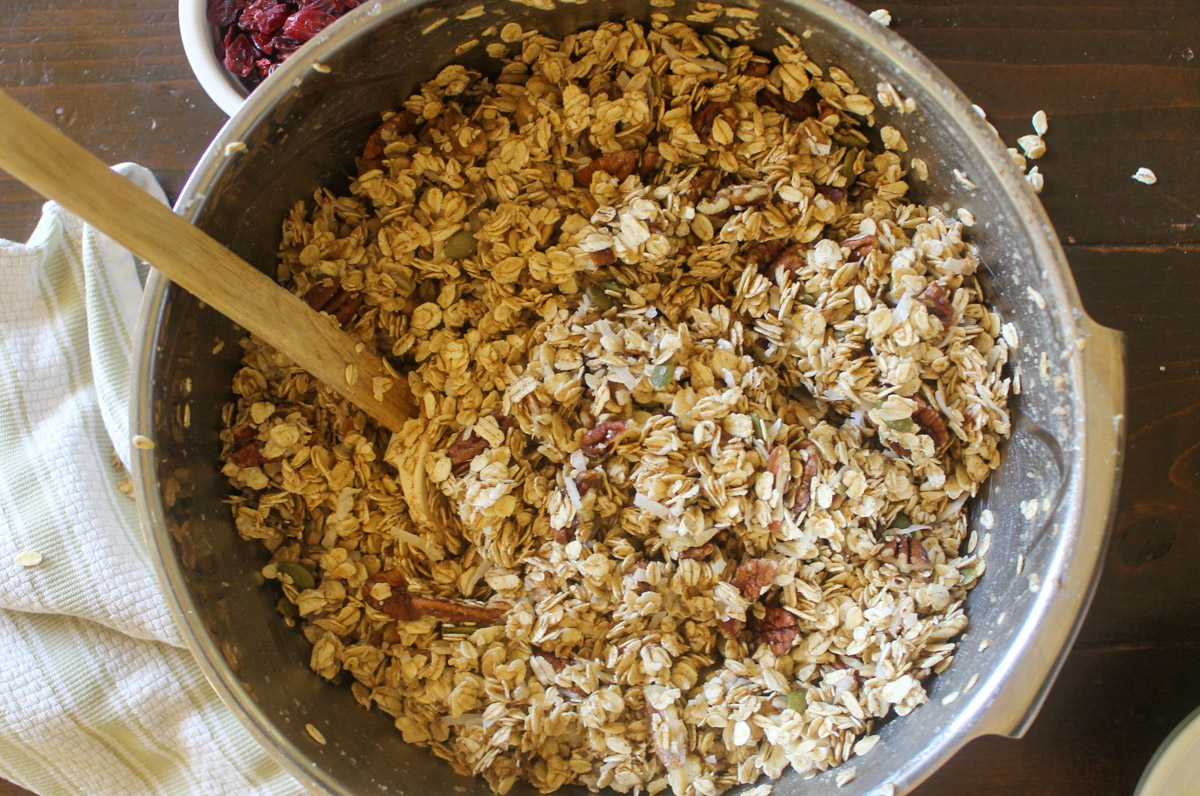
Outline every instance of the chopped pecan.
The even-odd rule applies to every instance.
[[[714,102],[710,101],[693,114],[691,122],[693,128],[701,140],[711,140],[712,129],[716,118],[728,109],[734,108],[731,102]]]
[[[795,500],[793,504],[793,512],[797,517],[809,506],[811,499],[812,481],[817,476],[819,467],[819,451],[815,444],[808,440],[806,440],[800,444],[801,451],[807,454],[803,464],[803,468],[799,482]]]
[[[786,490],[790,480],[791,472],[791,462],[789,450],[783,445],[776,445],[769,454],[766,464],[767,471],[771,473],[774,479],[773,488],[777,491]]]
[[[653,585],[646,581],[639,581],[634,591],[639,595],[656,590]]]
[[[920,397],[913,397],[918,407],[911,416],[923,432],[933,439],[936,450],[940,452],[950,441],[950,434],[943,419],[937,410]]]
[[[727,639],[736,639],[738,635],[741,631],[744,625],[742,621],[735,619],[724,619],[717,622],[718,632]]]
[[[595,458],[606,455],[611,452],[616,442],[623,434],[627,428],[628,420],[612,420],[599,423],[584,434],[580,442],[581,451],[587,456]]]
[[[776,259],[786,244],[786,239],[779,238],[758,243],[751,247],[747,252],[745,258],[746,264],[760,268]]]
[[[471,461],[490,446],[487,440],[471,429],[465,429],[457,435],[448,448],[446,453],[452,464],[452,474],[461,475],[469,470]],[[501,432],[506,432],[516,424],[514,418],[494,411],[491,416],[496,418]]]
[[[782,251],[778,257],[772,262],[770,270],[774,272],[777,268],[781,267],[785,270],[793,273],[799,272],[807,263],[806,254],[806,250],[803,244],[794,244]]]
[[[387,142],[383,139],[385,133],[390,133],[389,138],[393,138],[411,132],[417,127],[416,116],[410,111],[406,109],[394,114],[382,123],[371,135],[364,146],[362,157],[357,160],[358,170],[360,176],[373,169],[381,169],[383,164],[383,153]]]
[[[694,204],[703,196],[713,191],[721,183],[722,175],[719,171],[711,169],[701,169],[689,179],[687,186],[682,193],[682,198],[688,203]]]
[[[576,539],[578,524],[578,519],[572,521],[569,525],[554,530],[553,535],[554,541],[561,545],[565,545]]]
[[[777,572],[777,564],[773,560],[761,558],[752,558],[742,562],[738,567],[730,583],[736,588],[749,600],[757,600],[770,585]]]
[[[598,268],[613,264],[616,260],[616,256],[612,248],[589,253],[589,256],[594,266]]]
[[[840,247],[847,249],[853,254],[862,257],[874,250],[877,246],[877,239],[875,235],[866,234],[845,240],[840,243]]]
[[[903,572],[927,572],[931,570],[932,566],[926,550],[919,540],[910,535],[903,535],[890,537],[876,556],[881,562],[892,562]]]
[[[750,621],[752,631],[760,644],[767,644],[773,653],[777,655],[786,654],[796,643],[800,632],[795,616],[782,607],[778,606],[767,606],[765,614],[761,619],[753,615]]]
[[[446,452],[452,464],[452,474],[461,475],[467,472],[473,459],[489,447],[487,440],[470,429],[464,429],[456,437],[450,445]],[[471,436],[466,436],[469,432]]]
[[[817,193],[827,198],[831,201],[836,203],[842,201],[846,196],[846,192],[843,188],[827,185],[818,185],[815,189]]]
[[[457,160],[467,162],[486,153],[488,148],[487,133],[481,128],[469,126],[467,117],[455,110],[446,110],[432,123],[435,128],[440,128],[445,134],[449,148],[449,154]]]
[[[743,75],[751,77],[767,77],[770,71],[770,66],[767,62],[755,59],[748,62],[743,71]]]
[[[659,163],[661,159],[660,155],[656,152],[652,151],[647,151],[642,153],[638,168],[638,172],[640,176],[645,177],[649,175]]]
[[[706,558],[716,551],[716,546],[710,543],[706,543],[701,545],[689,548],[683,551],[679,555],[679,559],[701,559]]]
[[[944,325],[949,325],[955,317],[955,309],[944,287],[937,282],[930,282],[926,288],[917,298],[929,311],[940,319]]]
[[[632,150],[620,150],[620,151],[603,154],[596,157],[587,165],[583,167],[577,172],[576,179],[582,187],[590,187],[593,175],[599,170],[612,175],[619,181],[624,180],[636,171],[645,174],[657,163],[657,153],[643,153]]]
[[[581,498],[586,495],[591,491],[598,490],[604,485],[604,476],[597,470],[593,469],[590,469],[579,472],[574,479]]]
[[[403,621],[413,621],[428,615],[445,622],[487,624],[493,623],[508,610],[508,606],[486,606],[458,601],[409,594],[404,576],[397,570],[379,571],[367,579],[362,588],[362,597],[365,603],[395,619]],[[379,583],[387,584],[392,593],[385,599],[379,601],[372,593],[373,586]]]
[[[263,462],[255,438],[255,431],[248,423],[233,428],[233,451],[230,457],[230,461],[240,467],[245,468],[259,466]]]
[[[305,302],[313,309],[334,316],[341,326],[345,327],[349,322],[355,318],[363,303],[361,295],[350,293],[341,288],[340,283],[336,280],[332,280],[330,284],[319,283],[308,290],[303,297]]]
[[[535,649],[533,654],[549,663],[556,673],[560,673],[569,665],[570,661],[566,658],[554,654],[541,649]]]
[[[811,91],[805,93],[799,100],[792,102],[785,99],[783,95],[770,88],[763,88],[755,95],[756,102],[761,106],[769,106],[784,115],[796,121],[802,121],[817,116],[818,112],[817,96]]]

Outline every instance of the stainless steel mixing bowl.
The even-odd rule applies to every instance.
[[[1065,259],[1045,213],[993,134],[949,81],[906,42],[840,0],[741,0],[759,10],[762,51],[782,42],[776,26],[808,34],[804,44],[819,63],[837,62],[865,88],[887,81],[916,102],[916,111],[900,115],[881,107],[877,116],[905,130],[912,152],[929,163],[931,177],[915,191],[921,200],[970,209],[979,221],[971,235],[980,248],[995,303],[1021,333],[1013,367],[1024,389],[1013,401],[1014,431],[1002,466],[973,510],[993,512],[988,572],[967,600],[971,626],[951,668],[930,680],[930,701],[910,715],[884,724],[877,748],[850,763],[858,777],[838,793],[879,793],[886,782],[904,794],[972,739],[986,733],[1018,735],[1030,724],[1072,642],[1096,582],[1116,493],[1122,435],[1123,375],[1120,337],[1085,316]],[[148,284],[142,312],[133,429],[157,443],[152,451],[139,451],[135,474],[142,521],[181,631],[218,694],[282,764],[315,792],[337,794],[488,793],[483,781],[458,776],[426,751],[403,743],[386,715],[357,706],[348,688],[327,684],[308,669],[309,647],[298,632],[285,628],[274,608],[277,595],[257,574],[267,557],[260,545],[240,541],[233,527],[218,462],[221,406],[231,398],[230,379],[238,365],[240,329],[155,274]],[[558,36],[607,19],[648,19],[653,11],[683,20],[695,0],[653,10],[645,0],[563,4],[549,11],[503,0],[482,0],[482,16],[457,18],[478,0],[371,2],[319,35],[251,96],[215,139],[182,192],[176,210],[251,262],[271,271],[285,212],[320,186],[345,184],[347,169],[384,109],[397,106],[417,84],[454,59],[487,70],[482,46],[453,59],[454,46],[510,19]],[[830,792],[831,772],[806,781],[789,772],[775,788],[780,796]],[[329,742],[319,747],[305,732],[311,722]],[[226,156],[227,144],[244,141],[247,151]],[[1050,374],[1038,371],[1044,353]]]

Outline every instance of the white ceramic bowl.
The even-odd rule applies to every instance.
[[[179,29],[186,56],[192,70],[210,99],[226,114],[232,116],[241,106],[250,91],[225,69],[217,30],[206,19],[207,0],[178,0]]]
[[[1176,727],[1159,748],[1148,765],[1138,785],[1135,796],[1189,796],[1200,793],[1200,709],[1197,709]]]

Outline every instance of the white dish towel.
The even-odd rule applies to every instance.
[[[136,519],[135,504],[117,487],[126,475],[112,460],[114,452],[128,462],[128,396],[133,332],[146,269],[128,253],[51,201],[28,243],[0,242],[0,560],[0,775],[40,794],[302,794],[299,784],[274,763],[218,699],[184,647],[168,612]],[[164,194],[148,169],[123,163],[115,169],[164,202]]]

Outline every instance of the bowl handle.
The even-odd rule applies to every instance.
[[[1125,404],[1124,334],[1083,317],[1078,347],[1083,379],[1082,395],[1085,411],[1082,452],[1085,469],[1079,475],[1084,485],[1078,523],[1065,548],[1065,558],[1054,584],[1044,584],[1058,592],[1056,599],[1045,602],[1047,615],[1042,628],[1062,628],[1059,635],[1052,639],[1042,636],[1027,649],[1024,658],[1015,664],[995,700],[1005,708],[991,711],[975,735],[994,734],[1020,738],[1033,722],[1067,656],[1084,619],[1101,574],[1109,539],[1109,532],[1116,510],[1124,452]]]

